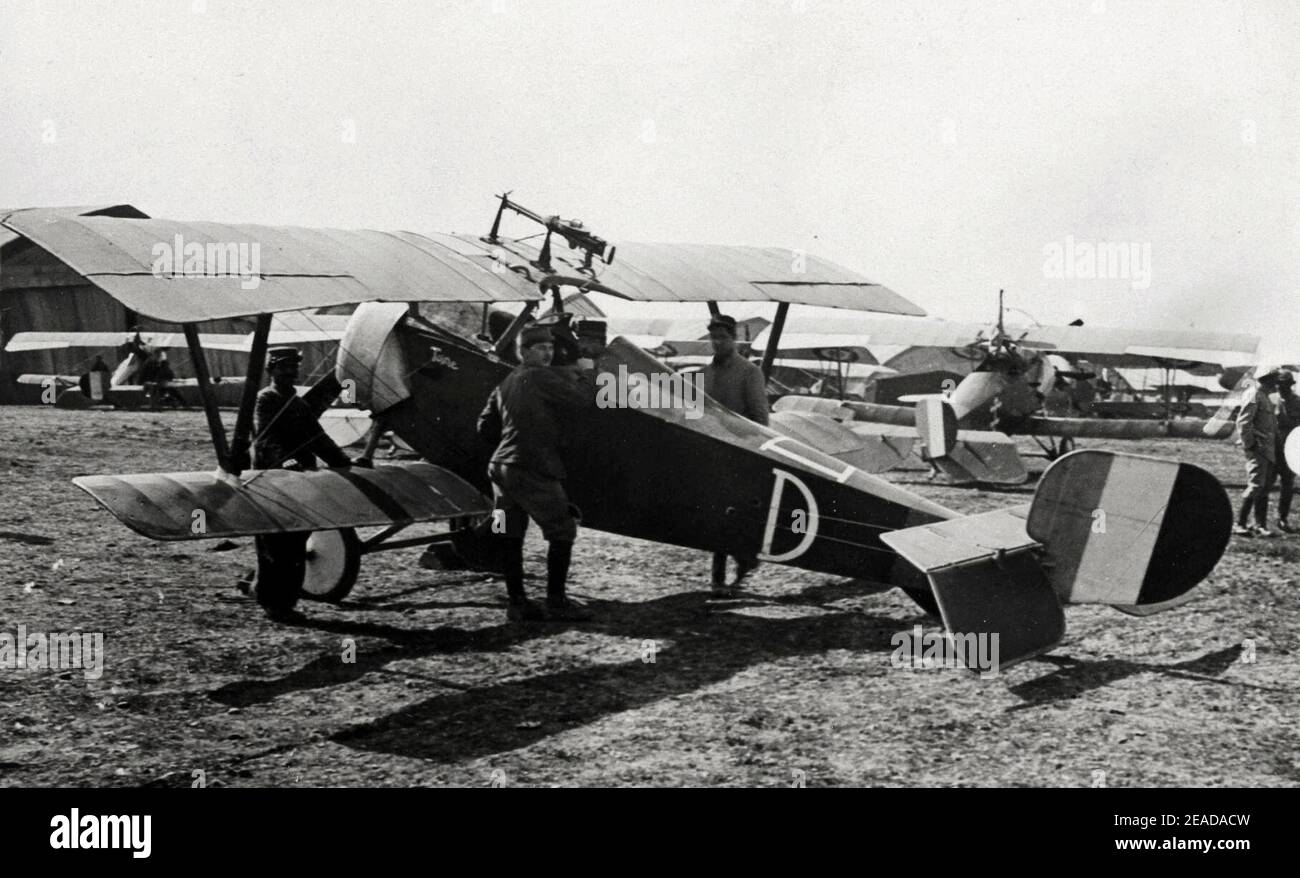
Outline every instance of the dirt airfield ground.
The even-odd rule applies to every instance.
[[[82,474],[210,469],[213,456],[200,413],[71,412],[37,407],[2,407],[0,411],[0,630],[104,632],[106,667],[97,681],[78,671],[0,670],[0,784],[30,786],[207,786],[760,785],[1296,786],[1300,781],[1300,567],[1300,537],[1234,541],[1195,601],[1145,620],[1100,607],[1071,607],[1066,638],[1054,652],[986,679],[961,671],[891,668],[891,636],[919,625],[941,630],[899,591],[768,564],[756,574],[747,600],[715,604],[706,599],[707,556],[586,530],[580,538],[571,588],[600,613],[596,624],[564,627],[507,625],[498,581],[478,575],[425,570],[412,549],[368,556],[354,594],[340,607],[305,602],[308,624],[289,628],[268,622],[232,585],[252,563],[252,540],[218,553],[211,542],[155,543],[127,530],[69,482]],[[1236,501],[1242,479],[1237,451],[1228,443],[1114,443],[1117,450],[1189,459],[1218,474]],[[958,510],[977,511],[1026,502],[1033,488],[992,493],[942,487],[913,469],[889,477]],[[544,544],[532,533],[526,559],[530,571],[544,571]],[[348,641],[355,643],[355,662],[343,661]]]

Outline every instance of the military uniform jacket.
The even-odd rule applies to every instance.
[[[1279,394],[1277,396],[1277,438],[1279,445],[1284,443],[1291,431],[1300,426],[1300,396],[1293,394]]]
[[[284,394],[272,384],[259,392],[256,402],[255,415],[254,467],[260,469],[278,468],[289,460],[295,460],[303,469],[317,469],[317,456],[331,467],[345,467],[350,465],[350,458],[325,434],[318,421],[318,415],[294,390]]]
[[[513,370],[492,393],[478,420],[478,435],[488,444],[497,444],[491,459],[493,463],[515,465],[547,478],[562,479],[567,475],[560,456],[566,433],[571,433],[574,425],[565,423],[578,413],[594,405],[595,397],[594,388],[590,381],[572,368],[522,365]]]
[[[1275,448],[1277,433],[1277,415],[1271,399],[1261,388],[1255,386],[1246,391],[1237,419],[1239,434],[1239,442],[1247,453],[1257,453],[1271,463],[1276,462]]]
[[[730,356],[720,360],[716,358],[703,369],[703,390],[706,395],[730,410],[760,424],[767,425],[769,421],[769,406],[765,391],[765,383],[761,369],[734,351]]]

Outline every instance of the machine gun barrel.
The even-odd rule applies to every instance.
[[[606,241],[583,228],[581,221],[565,220],[558,216],[544,216],[510,200],[508,191],[500,196],[501,201],[492,228],[487,240],[492,243],[497,243],[501,216],[508,209],[543,226],[550,233],[554,232],[562,236],[571,247],[582,249],[586,254],[586,260],[588,267],[593,256],[600,257],[607,265],[613,262],[614,248],[609,248]],[[550,248],[546,248],[548,257]]]

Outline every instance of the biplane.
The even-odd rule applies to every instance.
[[[126,355],[111,369],[100,359],[103,369],[92,368],[80,374],[51,374],[23,373],[16,378],[18,384],[40,387],[41,402],[64,408],[84,408],[96,405],[109,405],[122,408],[137,408],[148,403],[151,392],[159,392],[142,380],[147,358],[165,355],[167,351],[185,348],[186,343],[181,333],[48,332],[17,332],[4,347],[7,353],[56,350],[121,351]],[[242,335],[199,333],[200,345],[207,350],[248,351],[249,340]],[[166,387],[185,405],[202,405],[196,378],[173,378],[166,381]],[[231,405],[242,391],[243,377],[223,378],[211,378],[220,402]],[[91,358],[87,356],[82,362],[89,363]]]
[[[216,459],[215,471],[85,476],[73,481],[129,528],[151,539],[188,540],[310,530],[307,594],[338,602],[350,590],[366,553],[434,543],[468,548],[481,539],[471,525],[490,512],[485,465],[492,450],[478,438],[474,423],[490,390],[509,372],[512,340],[548,294],[560,308],[562,291],[598,289],[631,301],[768,301],[776,306],[776,335],[792,302],[915,315],[921,310],[892,291],[828,262],[809,258],[804,273],[791,275],[788,254],[776,249],[628,243],[615,249],[576,222],[536,215],[503,196],[489,235],[435,235],[186,223],[185,235],[263,243],[261,282],[255,293],[242,288],[239,277],[157,277],[149,271],[149,243],[175,233],[169,220],[54,216],[23,210],[0,219],[137,313],[182,327],[201,380],[206,369],[196,323],[241,315],[257,315],[247,380],[232,435],[226,432],[210,390],[203,398]],[[586,527],[707,551],[754,555],[774,564],[896,585],[942,619],[948,633],[996,635],[1001,667],[1052,649],[1064,635],[1066,604],[1098,603],[1141,615],[1177,604],[1211,572],[1227,545],[1233,511],[1215,477],[1190,464],[1091,450],[1062,456],[1045,472],[1030,503],[968,517],[887,482],[782,432],[756,425],[705,399],[705,417],[688,418],[682,407],[593,408],[573,422],[566,487]],[[335,381],[354,381],[359,405],[424,456],[422,461],[310,472],[247,470],[253,408],[273,312],[346,302],[359,302],[338,349]],[[416,302],[485,308],[497,302],[524,303],[521,312],[494,343],[451,331]],[[653,377],[669,368],[624,339],[614,337],[597,357],[596,370]],[[500,225],[507,210],[542,225],[543,244],[502,235]],[[398,537],[426,522],[449,522],[446,533]],[[568,243],[570,253],[552,251],[552,241]],[[380,528],[362,540],[361,528]]]
[[[135,408],[147,403],[151,392],[157,392],[145,382],[147,358],[189,348],[184,333],[144,331],[137,329],[131,332],[29,331],[14,333],[3,349],[9,353],[64,350],[77,350],[98,354],[120,352],[123,356],[115,367],[102,370],[91,369],[80,374],[53,374],[23,373],[16,378],[17,384],[42,387],[42,402],[64,408],[83,408],[96,405]],[[343,329],[332,327],[304,329],[273,328],[269,333],[268,345],[300,345],[338,342],[342,338]],[[250,353],[253,334],[199,332],[198,339],[202,350]],[[209,380],[219,404],[224,407],[237,405],[242,394],[243,376],[210,376]],[[166,380],[166,386],[184,406],[202,406],[202,395],[198,389],[198,378],[172,378]],[[80,362],[89,364],[91,357],[87,356]]]
[[[901,462],[910,437],[922,457],[955,482],[1013,486],[1027,481],[1028,474],[1012,436],[1032,436],[1050,460],[1074,450],[1076,439],[1225,439],[1233,434],[1232,410],[1236,393],[1223,402],[1211,418],[1178,417],[1166,405],[1160,417],[1117,417],[1093,408],[1093,373],[1077,371],[1074,364],[1086,359],[1090,364],[1118,369],[1158,367],[1169,373],[1179,369],[1206,372],[1255,356],[1259,337],[1224,333],[1069,327],[1036,327],[1009,332],[1004,323],[1000,293],[998,322],[992,328],[940,321],[907,321],[868,317],[820,322],[827,332],[814,333],[819,321],[805,321],[798,336],[805,345],[820,337],[823,346],[848,343],[948,347],[977,365],[960,380],[935,381],[934,392],[904,396],[899,401],[915,405],[895,405],[798,396],[783,397],[773,405],[778,412],[821,417],[827,433],[837,429],[826,421],[839,422],[861,436],[875,430],[893,439]],[[1064,406],[1050,410],[1043,405],[1062,387],[1088,392],[1082,399],[1067,392]],[[892,465],[885,455],[875,455],[881,468]]]

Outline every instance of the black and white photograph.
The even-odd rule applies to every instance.
[[[0,4],[0,728],[0,788],[129,792],[136,811],[165,789],[314,788],[869,788],[867,808],[895,788],[1066,788],[1092,803],[1128,791],[1300,787],[1300,505],[1292,509],[1300,438],[1300,6],[1285,0],[849,0],[322,2],[3,0]],[[1173,791],[1159,810],[1113,808],[1093,820],[1097,849],[1203,851],[1223,862],[1252,848],[1249,807],[1187,814]],[[108,846],[149,858],[149,822],[63,797],[38,842],[51,853]]]

